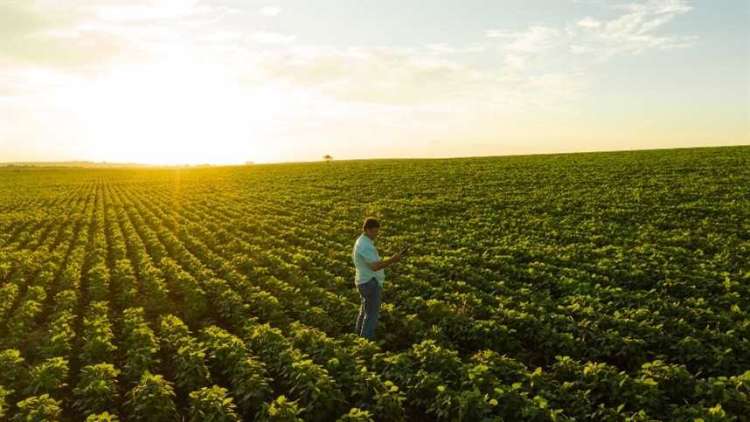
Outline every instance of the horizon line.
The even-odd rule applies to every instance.
[[[0,161],[0,167],[21,166],[31,166],[84,167],[88,165],[92,167],[138,167],[161,168],[204,167],[235,167],[252,165],[254,166],[286,164],[298,164],[326,162],[326,160],[322,157],[316,160],[300,160],[255,162],[251,160],[234,163],[176,163],[172,164],[160,163],[127,162],[82,160],[63,160],[51,161],[45,160],[33,161]],[[514,157],[558,155],[629,152],[697,149],[717,148],[750,147],[750,143],[739,143],[737,144],[691,146],[665,147],[630,149],[601,149],[571,151],[506,154],[464,155],[429,157],[400,157],[396,156],[386,157],[352,158],[337,159],[333,157],[330,161],[346,162],[351,161],[400,160],[437,160]]]

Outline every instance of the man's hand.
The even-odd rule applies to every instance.
[[[392,263],[396,263],[400,261],[401,257],[401,254],[399,253],[395,254],[390,258],[390,260]]]

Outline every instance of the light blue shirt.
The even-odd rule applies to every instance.
[[[381,259],[371,239],[366,234],[362,233],[357,239],[353,247],[352,258],[356,269],[355,282],[357,285],[368,282],[374,276],[379,283],[382,288],[385,277],[384,268],[374,272],[368,265],[368,262],[373,263]]]

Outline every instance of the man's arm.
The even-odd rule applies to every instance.
[[[365,261],[372,271],[377,271],[381,269],[386,268],[395,263],[399,262],[401,257],[400,254],[396,254],[388,258],[372,262],[365,259]]]

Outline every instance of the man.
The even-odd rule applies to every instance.
[[[381,260],[373,242],[377,237],[380,225],[375,218],[366,218],[363,225],[363,232],[357,239],[354,245],[352,256],[356,271],[355,282],[361,297],[361,305],[355,328],[357,334],[374,341],[374,332],[378,321],[382,287],[385,278],[384,269],[395,263],[399,262],[401,258],[400,254],[396,254],[389,258]]]

